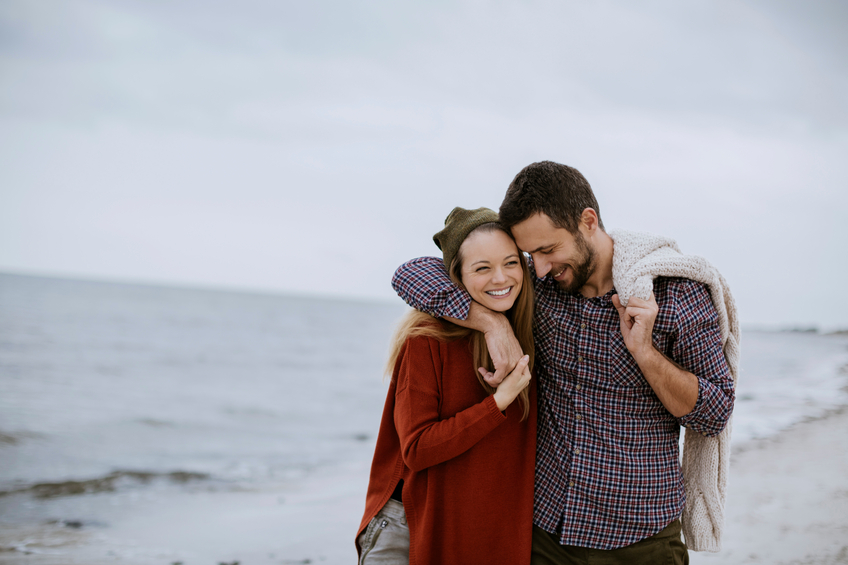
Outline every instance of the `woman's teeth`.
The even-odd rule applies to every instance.
[[[486,291],[486,293],[495,296],[503,296],[507,294],[508,294],[512,287],[508,287],[508,288],[502,290],[490,291]]]

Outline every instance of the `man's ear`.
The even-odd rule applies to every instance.
[[[590,208],[585,208],[581,215],[581,224],[591,233],[595,231],[599,226],[599,222],[597,213],[594,209]]]

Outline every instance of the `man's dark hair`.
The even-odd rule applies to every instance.
[[[529,165],[519,172],[511,183],[499,210],[500,222],[509,229],[533,215],[540,212],[550,217],[554,225],[567,230],[573,234],[577,233],[583,210],[590,207],[597,213],[599,226],[604,230],[598,203],[588,182],[579,171],[571,167],[550,161],[543,161]]]

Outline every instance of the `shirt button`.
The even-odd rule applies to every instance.
[[[578,356],[577,359],[578,362],[582,362],[583,360],[582,356]]]
[[[576,417],[577,420],[581,420],[582,418],[583,417],[579,414],[577,414]],[[706,435],[705,433],[704,435]]]
[[[579,455],[581,451],[579,448],[577,449],[575,449],[575,454]]]
[[[576,387],[577,390],[581,390],[582,388],[583,387],[579,384],[577,384]]]
[[[581,329],[585,329],[586,328],[586,324],[585,323],[581,323]]]
[[[569,484],[568,482],[569,487],[573,487],[575,485],[574,481],[569,481]]]

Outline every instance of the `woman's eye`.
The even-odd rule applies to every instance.
[[[506,263],[506,266],[513,267],[511,266],[516,266],[518,265],[518,261],[510,261]]]
[[[540,252],[540,253],[544,255],[548,255],[552,253],[553,251],[553,249],[548,249]]]
[[[488,267],[483,266],[476,268],[476,272],[483,272],[483,271],[488,269]]]

